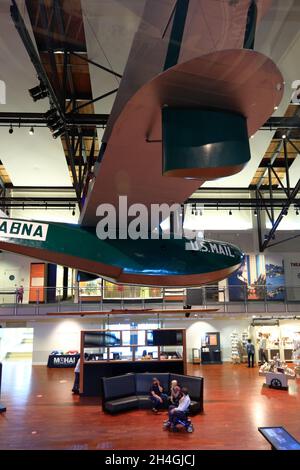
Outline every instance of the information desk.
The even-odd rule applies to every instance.
[[[160,372],[186,374],[186,334],[185,329],[162,329],[146,330],[142,329],[116,330],[105,329],[107,330],[87,330],[81,332],[81,355],[86,359],[80,363],[80,394],[87,396],[101,396],[101,377],[109,377],[130,373],[147,372],[155,374]]]
[[[80,354],[76,354],[72,355],[71,354],[67,355],[49,355],[48,360],[47,367],[52,368],[73,368],[75,367],[77,362],[80,357]]]
[[[300,450],[300,443],[290,434],[282,427],[259,427],[258,430],[265,438],[270,444],[272,450]]]

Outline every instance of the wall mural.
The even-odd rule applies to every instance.
[[[285,283],[283,262],[282,255],[278,254],[272,254],[270,253],[266,255],[266,291],[268,300],[284,300],[285,294]]]
[[[229,301],[248,300],[277,300],[283,300],[285,293],[285,282],[283,260],[281,255],[271,253],[266,255],[258,254],[249,254],[245,255],[244,262],[239,269],[228,278],[229,296]]]

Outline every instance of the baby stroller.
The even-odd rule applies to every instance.
[[[176,417],[176,418],[173,424],[168,420],[164,422],[163,427],[165,429],[169,429],[169,430],[174,432],[178,432],[179,430],[176,425],[180,425],[185,428],[187,432],[191,433],[195,430],[192,423],[190,418],[189,420],[189,412],[186,412],[182,418]]]

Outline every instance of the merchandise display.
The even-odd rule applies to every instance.
[[[261,342],[262,337],[265,341],[265,351],[268,361],[271,361],[274,357],[278,355],[282,361],[293,361],[294,338],[295,334],[295,328],[299,329],[299,326],[293,325],[281,324],[274,325],[254,326],[254,332],[255,344],[257,357],[256,358],[258,361],[262,359],[259,356],[259,349]]]
[[[280,360],[278,353],[275,358],[269,362],[265,363],[261,366],[259,370],[259,375],[266,376],[266,385],[267,385],[273,388],[283,389],[287,389],[288,385],[288,379],[295,379],[296,377],[295,371],[287,366],[285,362]]]
[[[239,334],[235,331],[231,333],[231,355],[232,363],[236,364],[241,362],[240,353],[240,341]]]
[[[77,362],[80,357],[79,351],[75,350],[71,350],[67,352],[64,355],[63,351],[57,350],[53,350],[55,351],[52,351],[48,358],[47,367],[52,368],[68,368],[75,367]]]
[[[231,357],[232,363],[237,364],[247,362],[247,353],[246,349],[247,341],[251,336],[247,330],[245,330],[241,333],[238,333],[235,329],[231,334]]]

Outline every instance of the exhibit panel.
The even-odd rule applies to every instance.
[[[202,338],[201,344],[201,364],[221,364],[222,362],[221,350],[220,337],[220,332],[210,332],[205,334]]]

